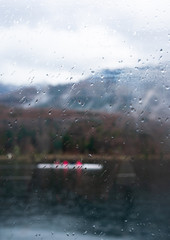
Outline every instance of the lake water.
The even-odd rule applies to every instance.
[[[116,162],[108,163],[103,161],[103,163],[83,163],[79,162],[69,163],[66,161],[61,163],[56,162],[50,163],[28,164],[6,163],[0,164],[0,239],[4,240],[9,239],[51,239],[98,239],[102,240],[111,239],[123,240],[136,239],[170,239],[170,194],[168,174],[166,175],[167,166],[160,170],[158,175],[157,169],[151,170],[148,177],[145,169],[140,171],[131,163],[127,161],[120,165]],[[156,176],[160,177],[157,180]],[[165,176],[164,180],[162,176]]]

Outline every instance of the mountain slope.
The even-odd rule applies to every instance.
[[[170,75],[170,71],[167,65],[153,67],[151,66],[140,68],[129,69],[131,68],[111,70],[107,69],[97,73],[90,77],[77,83],[53,86],[47,86],[41,89],[31,88],[24,88],[18,91],[14,91],[7,94],[0,95],[0,103],[6,104],[12,106],[20,106],[25,108],[30,107],[44,107],[64,109],[89,110],[103,111],[112,113],[119,112],[123,112],[126,114],[130,114],[138,116],[146,116],[151,118],[160,117],[169,118],[170,87],[170,83],[169,79]]]

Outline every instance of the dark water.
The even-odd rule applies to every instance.
[[[150,171],[147,176],[145,169],[141,166],[141,171],[135,168],[135,164],[125,162],[121,165],[115,162],[102,164],[101,169],[76,168],[63,167],[63,169],[55,168],[40,168],[35,164],[17,164],[11,163],[4,163],[0,165],[0,239],[4,240],[9,239],[170,239],[170,198],[169,179],[166,175],[167,166],[164,167],[164,171],[165,180],[161,174],[161,168],[159,174],[160,179],[155,178],[159,173],[155,170]]]

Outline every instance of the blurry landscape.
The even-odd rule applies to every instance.
[[[170,132],[170,53],[169,49],[170,39],[170,2],[166,0],[159,1],[109,0],[90,1],[86,0],[40,0],[1,0],[0,9],[0,149],[0,240],[31,240],[35,239],[58,240],[96,240],[170,240],[170,234]]]
[[[169,219],[169,202],[170,196],[169,187],[170,177],[169,173],[170,165],[169,136],[170,132],[169,115],[169,90],[168,79],[169,73],[159,66],[138,69],[104,70],[99,73],[93,73],[91,77],[80,82],[54,86],[41,86],[21,87],[1,85],[0,90],[0,206],[0,235],[5,239],[22,239],[21,231],[28,240],[40,237],[47,239],[54,239],[54,237],[64,239],[79,237],[81,239],[101,238],[106,239],[117,237],[121,239],[150,239],[150,235],[156,239],[169,239],[170,234]]]
[[[1,85],[0,96],[1,109],[0,122],[0,154],[4,155],[11,153],[17,156],[24,154],[34,155],[35,154],[83,154],[140,156],[147,157],[153,155],[158,156],[169,155],[169,110],[170,90],[168,77],[170,73],[166,64],[159,66],[153,66],[141,68],[111,70],[107,69],[97,73],[93,72],[91,77],[76,83],[55,86],[27,87],[22,87],[18,89],[12,86]]]
[[[159,156],[169,153],[169,139],[166,138],[170,124],[148,119],[143,122],[137,121],[134,117],[121,114],[114,114],[90,112],[91,111],[85,112],[66,110],[44,109],[17,109],[1,106],[0,125],[0,147],[1,145],[0,151],[1,155],[5,155],[11,153],[16,156],[28,154],[28,155],[41,154],[59,154],[63,153],[72,154],[81,154],[122,155],[142,155],[146,157],[149,155],[155,155]]]

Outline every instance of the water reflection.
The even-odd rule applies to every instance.
[[[154,183],[159,181],[155,178],[145,181],[142,172],[143,168],[139,171],[133,161],[122,161],[121,163],[117,161],[106,162],[101,163],[83,163],[79,162],[71,163],[60,163],[56,162],[49,164],[44,163],[34,164],[20,165],[12,163],[8,164],[1,164],[0,171],[0,233],[4,239],[22,239],[18,234],[22,231],[27,238],[23,239],[33,239],[37,237],[44,239],[53,239],[56,237],[62,239],[70,238],[75,239],[74,233],[79,239],[107,239],[120,236],[120,239],[169,239],[170,234],[169,215],[170,217],[169,204],[170,197],[168,185],[167,176],[164,171],[165,180],[164,178],[156,188]],[[13,234],[10,238],[9,231]],[[164,165],[165,170],[168,167]],[[50,235],[52,231],[54,235]],[[164,185],[164,188],[159,188]]]

